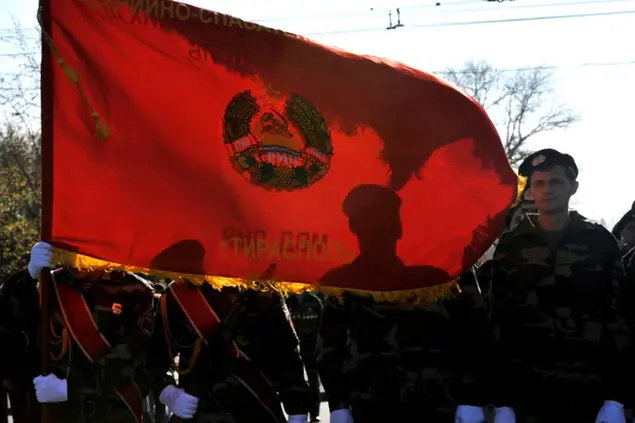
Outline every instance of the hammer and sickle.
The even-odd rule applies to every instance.
[[[266,112],[261,116],[260,121],[262,128],[261,133],[265,133],[265,132],[284,135],[290,138],[294,135],[290,133],[288,129],[289,125],[287,119],[283,115],[273,109],[271,112]]]

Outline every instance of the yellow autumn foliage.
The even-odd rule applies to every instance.
[[[39,218],[40,201],[39,160],[37,146],[30,145],[31,139],[10,131],[0,131],[0,282],[13,273],[27,267],[31,247],[39,238],[40,223]]]

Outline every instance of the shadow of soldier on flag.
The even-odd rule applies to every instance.
[[[324,286],[354,289],[372,290],[376,286],[386,286],[386,281],[390,281],[391,290],[408,290],[450,282],[451,276],[443,270],[435,267],[423,265],[407,267],[397,255],[397,246],[404,233],[400,215],[402,200],[393,189],[378,185],[366,184],[355,187],[343,201],[343,211],[349,219],[349,229],[358,238],[359,254],[351,263],[334,269],[326,273],[319,283]]]
[[[173,244],[156,255],[151,262],[151,268],[161,270],[169,270],[173,272],[192,273],[201,275],[205,273],[203,270],[203,263],[206,253],[205,249],[200,241],[196,240],[183,240]]]

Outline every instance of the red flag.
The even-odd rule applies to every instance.
[[[347,53],[228,16],[169,1],[56,0],[51,10],[50,51],[66,65],[50,60],[45,66],[43,105],[52,123],[52,136],[45,127],[45,163],[52,177],[44,196],[45,237],[88,267],[125,267],[240,278],[263,276],[277,280],[311,282],[373,291],[408,290],[450,281],[478,259],[502,229],[505,216],[516,195],[517,177],[510,168],[495,128],[479,104],[442,80],[400,64]]]

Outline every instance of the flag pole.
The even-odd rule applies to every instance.
[[[40,359],[41,375],[48,375],[51,371],[50,364],[50,346],[49,342],[50,338],[50,299],[50,289],[52,282],[51,270],[45,267],[41,273],[39,284],[40,300],[40,338],[39,342],[40,346]],[[47,423],[51,422],[50,415],[50,406],[41,402],[41,423]]]
[[[53,171],[53,98],[52,68],[54,62],[51,58],[51,50],[46,40],[46,33],[52,37],[51,12],[51,0],[39,0],[37,18],[41,28],[41,67],[40,71],[41,125],[41,239],[47,241],[52,240],[52,225]],[[41,373],[45,375],[50,373],[51,367],[49,345],[50,325],[50,291],[52,284],[51,269],[46,268],[41,271],[39,284],[41,305],[40,310],[40,359]],[[52,423],[51,412],[51,406],[41,403],[41,423]]]

